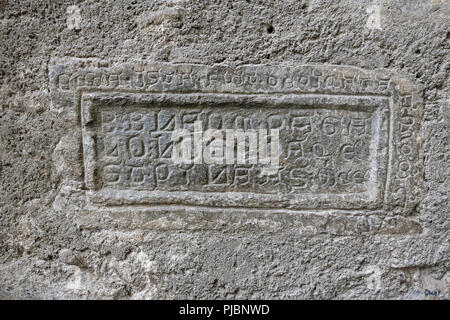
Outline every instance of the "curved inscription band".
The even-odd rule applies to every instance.
[[[92,202],[101,205],[183,204],[206,207],[230,207],[305,210],[351,210],[408,214],[420,200],[423,175],[421,149],[419,134],[422,104],[418,91],[410,82],[386,70],[366,71],[352,67],[332,66],[248,66],[236,67],[153,63],[119,63],[106,66],[96,59],[52,59],[50,74],[52,103],[55,109],[77,115],[81,135],[85,186]],[[173,164],[170,157],[173,147],[171,136],[177,128],[189,128],[198,120],[204,129],[253,131],[279,129],[280,149],[278,172],[262,176],[260,164],[227,162],[219,164]]]

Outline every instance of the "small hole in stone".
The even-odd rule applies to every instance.
[[[275,30],[273,26],[271,25],[267,27],[267,32],[270,34],[274,32]]]

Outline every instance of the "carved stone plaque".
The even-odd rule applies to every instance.
[[[50,74],[53,108],[72,115],[80,133],[84,187],[91,202],[98,206],[163,205],[175,204],[216,208],[246,208],[343,211],[408,213],[419,201],[422,182],[422,171],[419,132],[422,107],[420,97],[410,82],[387,71],[364,71],[353,67],[331,66],[247,66],[232,68],[224,66],[178,65],[158,63],[119,63],[110,65],[94,59],[53,59]],[[253,131],[277,129],[279,133],[279,162],[276,172],[264,175],[261,164],[228,162],[209,164],[204,163],[176,164],[171,157],[175,143],[171,138],[175,130],[181,128],[191,132],[195,122],[200,123],[202,129]]]

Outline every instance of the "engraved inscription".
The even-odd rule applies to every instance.
[[[80,149],[83,181],[79,181],[94,206],[159,205],[190,205],[208,208],[247,208],[307,210],[331,210],[379,213],[410,214],[417,205],[423,190],[423,157],[419,133],[423,107],[419,89],[406,79],[388,70],[364,70],[352,67],[323,65],[283,66],[251,65],[237,67],[158,63],[125,63],[101,61],[97,59],[56,58],[51,61],[49,71],[52,107],[81,127]],[[238,147],[233,145],[233,157],[211,164],[205,162],[177,163],[171,159],[176,141],[172,140],[175,130],[182,129],[194,136],[199,134],[193,123],[200,123],[202,133],[215,129],[225,139],[203,140],[203,151],[210,145],[221,145],[225,150],[230,147],[226,140],[227,132],[249,134],[243,149],[247,160],[255,157],[250,145],[250,140],[259,145],[270,145],[271,138],[264,142],[259,131],[279,130],[279,155],[275,171],[263,175],[264,163],[249,161],[242,163],[237,161]]]
[[[97,117],[99,130],[97,143],[100,183],[103,187],[123,188],[175,190],[194,190],[249,191],[275,193],[284,192],[364,192],[370,183],[370,148],[377,147],[372,143],[374,131],[372,113],[356,111],[320,109],[285,110],[268,108],[261,110],[250,108],[246,110],[235,108],[219,111],[214,108],[189,109],[177,108],[155,109],[154,108],[130,110],[110,107],[99,111]],[[281,165],[280,172],[271,177],[262,175],[257,164],[237,165],[231,160],[229,165],[205,164],[177,165],[170,159],[174,143],[171,138],[176,127],[184,128],[191,131],[193,120],[201,121],[205,129],[230,129],[247,131],[276,128],[280,130],[281,150]]]
[[[359,199],[372,203],[380,202],[385,184],[389,110],[387,100],[351,96],[337,104],[327,97],[291,95],[289,99],[266,96],[242,96],[237,99],[233,95],[217,97],[210,95],[197,96],[194,100],[185,95],[161,95],[94,93],[85,95],[82,101],[86,138],[95,140],[95,170],[92,174],[92,189],[110,188],[120,190],[127,189],[153,191],[159,190],[170,191],[221,192],[286,195],[314,195],[316,200],[329,199],[330,194],[347,196],[354,195]],[[203,130],[216,129],[222,132],[257,132],[262,129],[279,129],[280,155],[278,171],[269,175],[262,174],[262,166],[256,163],[237,163],[235,158],[227,159],[221,164],[174,164],[171,158],[175,142],[170,138],[178,127],[194,134],[193,123],[200,120]],[[249,153],[250,145],[249,141],[244,152]]]

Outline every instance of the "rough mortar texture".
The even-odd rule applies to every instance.
[[[209,299],[449,299],[450,119],[450,0],[353,0],[331,1],[320,0],[148,1],[66,1],[0,0],[0,299]],[[123,184],[115,194],[97,187],[106,178],[94,172],[89,180],[89,138],[97,123],[89,108],[90,104],[112,109],[132,102],[137,110],[155,99],[164,102],[168,94],[156,98],[144,91],[138,94],[120,83],[110,91],[111,77],[103,89],[83,96],[78,110],[78,87],[89,86],[60,77],[62,73],[124,70],[128,72],[148,71],[156,66],[162,70],[194,69],[205,75],[212,69],[223,75],[229,70],[261,70],[261,74],[286,74],[295,69],[319,77],[343,75],[392,80],[385,107],[391,118],[389,141],[376,147],[380,156],[392,149],[386,169],[375,158],[380,178],[392,177],[383,199],[371,205],[364,196],[348,202],[315,198],[306,204],[289,199],[233,198],[214,201],[195,193],[181,199],[165,189],[159,199]],[[284,104],[289,90],[274,91],[268,86],[240,89],[234,85],[218,85],[211,89],[199,80],[192,95],[190,89],[151,84],[147,92],[170,92],[178,110],[188,110],[187,97],[195,97],[208,108],[224,99],[226,113],[240,113],[228,105],[227,94],[263,94],[244,100],[269,111],[268,102],[274,93]],[[353,102],[337,89],[320,89],[321,93],[333,98],[314,103],[351,106]],[[411,131],[402,131],[403,103],[412,99]],[[400,159],[402,134],[409,134],[411,155]],[[377,135],[388,136],[387,118],[379,110]],[[370,107],[378,90],[357,101]],[[334,114],[344,117],[359,110]],[[408,170],[408,180],[400,175]],[[155,201],[166,205],[154,207]]]

